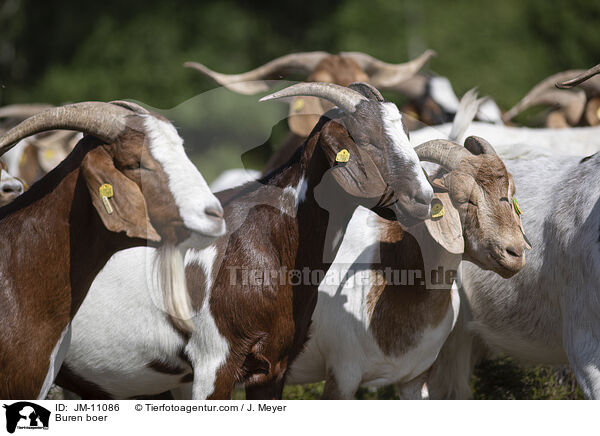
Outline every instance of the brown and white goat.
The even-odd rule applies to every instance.
[[[464,147],[446,140],[435,140],[415,147],[420,159],[433,162],[443,167],[432,177],[438,205],[436,216],[406,230],[397,222],[388,221],[363,208],[358,208],[354,214],[335,260],[321,286],[307,345],[290,370],[290,382],[305,383],[326,380],[324,398],[351,399],[360,385],[377,386],[399,383],[402,397],[419,398],[423,381],[422,376],[432,364],[453,327],[459,309],[459,297],[453,283],[461,260],[465,259],[505,277],[511,277],[524,266],[526,243],[522,234],[520,218],[512,201],[516,189],[502,161],[488,143],[480,138],[468,137]]]
[[[122,249],[146,244],[163,247],[172,265],[164,274],[173,281],[183,274],[181,256],[175,245],[191,242],[205,246],[224,233],[225,227],[220,204],[209,191],[205,181],[185,154],[180,137],[168,121],[136,105],[125,102],[104,103],[86,102],[49,109],[26,120],[0,138],[0,154],[25,137],[49,130],[62,129],[81,131],[87,134],[61,164],[17,199],[0,210],[0,398],[43,398],[57,373],[69,343],[70,322],[80,306],[94,278],[112,255]],[[189,314],[185,288],[173,288],[170,296],[175,317]]]
[[[188,338],[164,320],[164,316],[156,306],[144,302],[144,296],[157,293],[143,274],[131,275],[130,270],[141,271],[139,249],[127,250],[117,254],[113,265],[104,269],[94,282],[90,294],[74,321],[74,339],[59,380],[62,386],[86,396],[126,398],[139,395],[156,394],[193,382],[193,398],[230,399],[236,383],[248,383],[248,398],[280,398],[288,366],[302,348],[316,301],[318,284],[334,256],[348,221],[357,206],[388,206],[409,219],[427,218],[433,193],[405,132],[401,116],[394,104],[385,102],[377,90],[366,84],[354,84],[351,89],[325,83],[303,83],[274,94],[273,99],[304,95],[324,98],[339,107],[320,119],[309,138],[287,163],[259,181],[217,194],[223,204],[229,233],[205,250],[189,250],[186,255],[186,276],[195,313],[191,334]],[[110,333],[98,334],[107,323],[111,325]],[[142,310],[137,317],[131,317],[132,310]],[[114,284],[123,282],[129,292]],[[302,282],[296,274],[309,275]]]

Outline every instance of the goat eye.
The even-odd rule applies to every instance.
[[[460,204],[467,204],[467,203],[472,205],[477,206],[477,204],[469,198],[467,197],[463,197],[465,198],[457,198],[457,202]]]
[[[140,162],[136,162],[131,164],[125,165],[123,167],[124,170],[137,170],[141,168],[141,166]]]
[[[510,203],[510,199],[509,201],[508,197],[502,197],[501,196],[500,201],[505,201]]]

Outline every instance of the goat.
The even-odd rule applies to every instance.
[[[516,189],[510,175],[490,144],[481,138],[468,137],[464,147],[446,140],[434,140],[415,147],[419,159],[439,164],[442,168],[432,178],[439,206],[445,213],[408,229],[403,229],[399,223],[385,220],[362,207],[355,211],[334,262],[319,289],[319,296],[307,345],[290,370],[290,383],[306,383],[326,380],[323,398],[352,399],[359,385],[380,386],[398,382],[405,396],[413,397],[420,394],[423,376],[431,365],[452,328],[458,312],[459,300],[453,279],[462,259],[466,259],[503,277],[511,277],[524,266],[526,243],[522,234],[521,223],[512,201]]]
[[[71,321],[81,304],[93,279],[112,255],[122,249],[143,245],[161,246],[164,251],[162,277],[173,285],[164,287],[170,292],[165,297],[174,317],[184,318],[189,315],[188,298],[185,286],[177,286],[184,272],[177,245],[194,243],[202,248],[224,233],[225,227],[220,204],[210,192],[203,178],[185,154],[180,137],[168,121],[134,104],[125,102],[85,102],[49,109],[25,120],[0,138],[0,155],[23,138],[48,130],[63,129],[82,131],[87,134],[61,164],[11,203],[0,209],[0,302],[0,394],[1,398],[44,398],[59,368],[69,344]]]
[[[460,276],[462,284],[460,288],[462,305],[457,326],[448,339],[432,369],[428,384],[431,398],[471,398],[469,380],[472,368],[482,354],[481,343],[495,351],[500,351],[529,363],[570,364],[586,397],[600,399],[600,335],[598,285],[600,278],[600,253],[598,243],[598,230],[600,226],[600,152],[584,158],[559,156],[523,161],[505,161],[506,165],[519,187],[519,200],[523,208],[523,222],[533,249],[521,274],[503,281],[469,263],[463,266]],[[571,81],[563,82],[563,86],[572,86],[600,71],[598,65]]]
[[[504,114],[503,119],[508,122],[524,111],[535,106],[550,106],[551,110],[545,117],[545,125],[549,128],[561,128],[579,126],[595,126],[600,124],[600,78],[592,78],[582,84],[582,89],[573,90],[557,89],[554,85],[578,74],[583,74],[585,70],[570,70],[561,72],[548,77],[537,84],[514,106]]]
[[[0,207],[1,207],[9,203],[24,192],[25,188],[23,182],[9,174],[5,164],[0,160]]]
[[[64,387],[88,398],[121,398],[158,393],[193,383],[192,398],[230,398],[236,383],[248,383],[248,398],[280,397],[287,369],[304,344],[312,313],[316,303],[318,282],[335,253],[347,223],[356,207],[362,205],[383,211],[389,204],[404,219],[423,219],[428,216],[433,193],[403,128],[402,118],[395,105],[384,101],[377,90],[366,84],[354,84],[351,89],[332,84],[302,83],[285,89],[266,98],[278,98],[305,95],[323,98],[340,107],[323,116],[303,145],[285,165],[258,181],[217,194],[224,206],[228,235],[204,250],[189,250],[185,258],[188,287],[195,310],[194,327],[189,338],[170,326],[145,296],[155,294],[142,273],[140,249],[123,251],[114,257],[113,268],[106,267],[96,279],[88,297],[74,321],[74,338],[58,382]],[[316,276],[313,283],[296,281],[296,272]],[[265,279],[255,283],[256,274]]]

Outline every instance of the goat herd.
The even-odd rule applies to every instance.
[[[230,399],[237,384],[245,386],[247,399],[279,399],[285,383],[325,382],[324,398],[353,398],[359,386],[396,385],[401,398],[470,398],[469,377],[476,362],[491,352],[502,352],[532,363],[569,363],[588,398],[600,398],[600,201],[600,141],[600,75],[600,66],[557,74],[541,82],[512,109],[503,114],[491,98],[479,99],[471,90],[459,101],[446,78],[419,72],[434,52],[428,51],[407,64],[388,64],[363,53],[300,53],[284,56],[243,74],[225,75],[197,63],[186,63],[235,93],[250,94],[265,92],[290,73],[304,74],[307,80],[261,98],[289,100],[289,135],[262,173],[242,184],[250,173],[232,169],[214,183],[212,191],[185,153],[182,140],[169,120],[128,101],[74,103],[65,106],[17,105],[0,108],[2,165],[0,191],[0,398],[45,398],[53,382],[84,399],[118,399],[144,396],[203,399]],[[545,129],[506,125],[515,115],[534,105],[548,105]],[[402,93],[410,102],[400,110],[377,90]]]

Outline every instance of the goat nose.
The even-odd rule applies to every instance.
[[[522,257],[523,253],[523,249],[522,248],[518,248],[514,246],[509,246],[505,248],[506,253],[511,257],[515,257],[518,258]]]
[[[205,213],[207,216],[219,219],[223,219],[223,210],[221,206],[220,205],[218,206],[210,206],[205,209]]]
[[[2,193],[7,194],[15,194],[19,195],[23,193],[24,189],[22,184],[16,181],[8,181],[0,184],[0,189]]]
[[[430,205],[433,199],[433,190],[429,189],[431,190],[420,190],[415,194],[413,198],[415,202],[420,203],[426,205]]]

